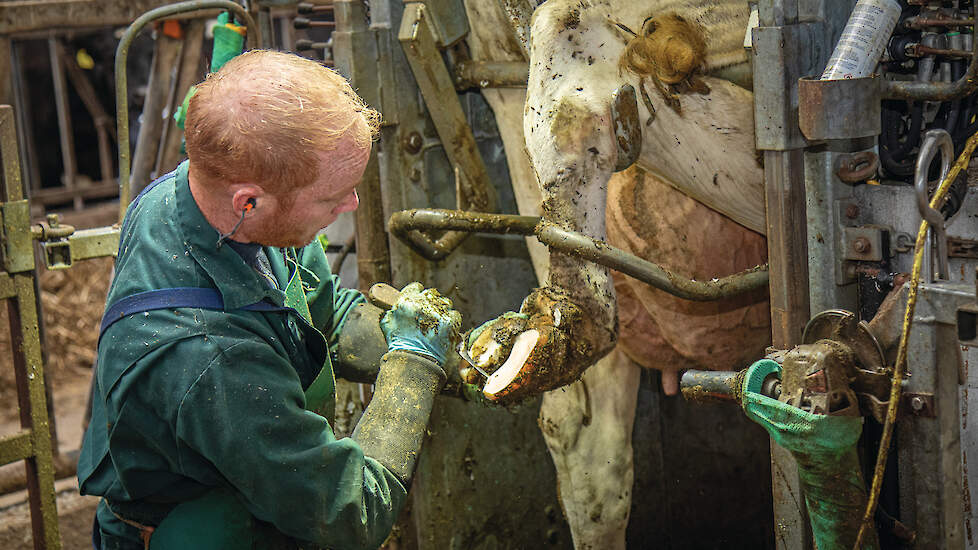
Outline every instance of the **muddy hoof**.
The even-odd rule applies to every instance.
[[[480,327],[467,337],[468,352],[476,366],[488,376],[483,385],[483,394],[491,401],[505,404],[514,403],[564,385],[578,378],[584,372],[575,358],[579,353],[578,346],[572,345],[576,326],[582,322],[581,311],[558,290],[543,288],[532,293],[524,302],[520,314],[508,313]],[[476,378],[474,370],[463,366],[460,375],[471,380]]]

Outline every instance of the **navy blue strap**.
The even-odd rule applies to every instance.
[[[142,292],[128,296],[114,303],[106,309],[101,321],[99,339],[112,324],[130,315],[160,309],[189,308],[197,308],[215,310],[225,310],[222,296],[215,288],[179,287]],[[261,301],[239,308],[250,311],[286,311],[290,309],[266,302]]]
[[[150,191],[157,185],[161,183],[171,177],[175,177],[176,169],[163,175],[159,177],[144,188],[135,198],[132,202],[132,204],[137,204],[141,200],[144,195]]]

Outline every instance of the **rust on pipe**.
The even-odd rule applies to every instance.
[[[447,254],[439,238],[432,244],[430,240],[419,236],[421,231],[452,231],[446,235],[478,233],[533,235],[549,247],[618,271],[677,297],[693,301],[713,301],[768,287],[768,270],[766,264],[732,275],[707,281],[692,280],[672,272],[658,265],[613,247],[606,243],[583,234],[565,229],[537,217],[436,209],[416,209],[393,213],[387,225],[391,233],[427,259],[441,259]]]
[[[965,27],[974,25],[974,20],[970,19],[933,18],[921,17],[909,18],[906,24],[907,28],[918,30],[930,27]]]
[[[481,88],[517,88],[526,87],[528,79],[528,63],[520,61],[497,62],[472,61],[468,60],[460,62],[456,65],[454,74],[456,89]]]
[[[973,40],[973,45],[970,62],[964,75],[956,81],[950,83],[944,82],[895,81],[884,80],[881,84],[881,95],[883,99],[917,100],[926,101],[947,101],[959,98],[972,93],[978,86],[978,44],[978,40]],[[943,21],[947,27],[949,21],[964,22],[966,27],[974,24],[974,20],[932,20],[936,21]]]
[[[974,53],[964,50],[934,48],[920,44],[916,44],[911,49],[910,54],[915,57],[923,57],[929,55],[968,58],[972,57]]]

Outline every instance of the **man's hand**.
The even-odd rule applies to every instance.
[[[381,328],[388,343],[388,351],[398,350],[413,352],[430,357],[440,365],[444,365],[449,351],[454,349],[458,342],[461,323],[461,315],[452,308],[452,302],[443,296],[435,289],[424,290],[421,283],[415,282],[409,284],[402,289],[399,298],[392,309],[384,314],[380,322]]]

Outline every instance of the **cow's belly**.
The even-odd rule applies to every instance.
[[[760,291],[716,302],[695,302],[679,299],[629,277],[614,273],[615,287],[618,292],[620,320],[619,344],[632,359],[644,367],[675,372],[682,369],[736,370],[761,357],[770,340],[769,305],[766,292]],[[607,225],[609,243],[644,259],[655,262],[678,274],[700,280],[729,275],[766,262],[766,239],[679,192],[671,186],[635,167],[611,177],[608,188]],[[664,383],[667,392],[676,389]],[[663,379],[675,380],[674,374]]]

